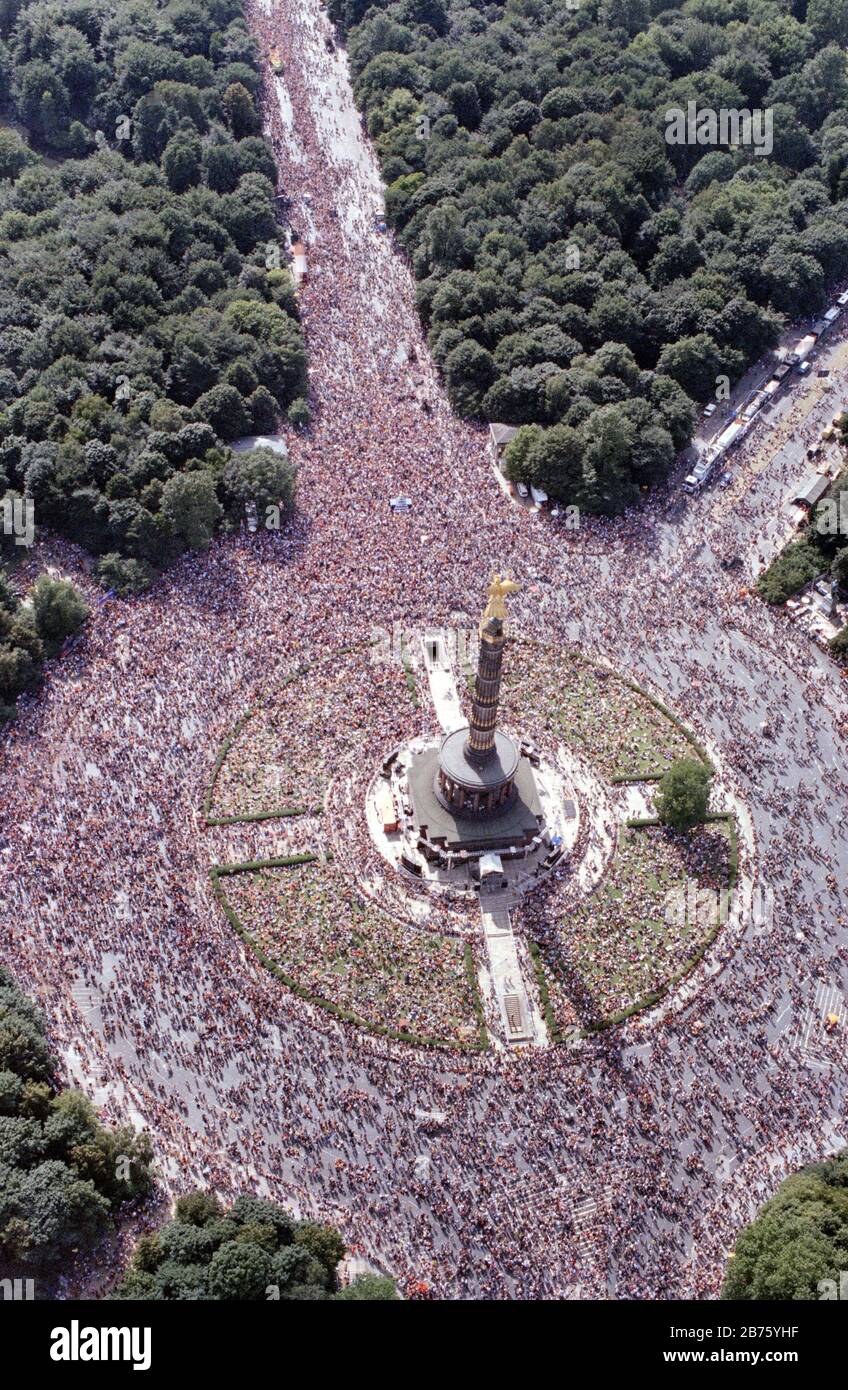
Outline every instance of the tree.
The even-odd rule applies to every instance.
[[[819,575],[825,567],[822,553],[805,537],[788,544],[756,582],[756,592],[767,604],[780,605]]]
[[[522,426],[504,448],[502,470],[506,478],[512,482],[529,486],[535,479],[530,457],[532,448],[542,433],[538,426]]]
[[[111,552],[102,556],[97,566],[96,572],[98,578],[105,588],[112,590],[120,597],[125,597],[129,594],[142,592],[149,588],[152,582],[153,574],[150,566],[136,559],[122,557],[118,552]]]
[[[830,641],[829,646],[830,651],[837,660],[844,661],[848,658],[848,624],[840,629]]]
[[[329,1280],[334,1279],[336,1266],[343,1257],[346,1249],[343,1239],[335,1228],[317,1223],[301,1222],[294,1234],[295,1243],[302,1246],[317,1260],[323,1265]]]
[[[61,646],[65,639],[79,630],[89,615],[89,608],[82,596],[70,581],[54,580],[43,574],[36,582],[31,593],[37,631],[46,647],[56,649]]]
[[[288,421],[291,425],[297,428],[302,428],[308,425],[310,420],[310,412],[308,400],[304,397],[297,397],[291,402],[286,413]]]
[[[97,1191],[92,1181],[78,1178],[71,1167],[57,1159],[50,1159],[20,1174],[13,1190],[13,1204],[16,1210],[18,1247],[27,1264],[41,1265],[56,1263],[79,1245],[92,1243],[105,1229],[109,1212],[109,1201]]]
[[[457,346],[447,357],[444,367],[445,380],[452,404],[459,414],[473,417],[479,415],[486,390],[492,383],[496,374],[495,363],[490,353],[474,341],[469,339]]]
[[[12,707],[19,695],[38,682],[44,659],[44,648],[31,620],[24,610],[20,609],[12,613],[0,607],[0,705]]]
[[[446,99],[450,107],[460,124],[471,130],[476,130],[480,122],[482,110],[477,89],[473,82],[454,82],[448,89]]]
[[[178,0],[158,11],[129,0],[115,0],[108,15],[91,0],[36,4],[0,0],[0,78],[9,129],[0,130],[0,182],[4,184],[0,268],[0,493],[12,483],[32,497],[44,522],[101,558],[98,571],[120,593],[142,587],[183,548],[160,511],[161,495],[151,484],[201,464],[217,482],[225,460],[206,460],[221,435],[199,452],[177,452],[155,435],[178,433],[190,409],[217,386],[222,389],[204,404],[226,439],[275,427],[281,413],[307,392],[306,357],[290,276],[264,268],[265,244],[280,238],[275,212],[277,168],[268,144],[259,133],[257,45],[229,0],[213,0],[209,6]],[[10,696],[34,683],[41,658],[5,637],[0,643],[4,718]],[[252,315],[224,317],[232,301],[258,306]],[[40,149],[64,156],[44,163]]]
[[[822,304],[824,295],[824,274],[818,262],[811,256],[792,249],[778,247],[767,257],[762,269],[771,287],[770,296],[771,302],[776,309],[793,317],[798,317],[818,308]]]
[[[62,80],[49,63],[37,59],[19,66],[16,74],[17,100],[19,114],[33,137],[37,140],[52,145],[60,144],[68,122],[69,94]]]
[[[225,492],[241,512],[247,503],[253,502],[260,517],[267,514],[268,509],[275,506],[287,510],[291,507],[294,496],[295,471],[287,456],[280,454],[272,449],[263,447],[233,454],[224,471],[223,481]]]
[[[835,43],[844,49],[848,44],[848,0],[809,0],[805,21],[821,44]]]
[[[219,193],[231,192],[235,189],[242,171],[237,148],[234,144],[230,142],[207,146],[203,152],[203,164],[208,186]]]
[[[658,371],[669,376],[678,383],[687,394],[696,400],[704,400],[713,395],[722,364],[721,354],[715,342],[706,332],[682,338],[678,341],[667,345],[662,351],[658,364]]]
[[[656,800],[657,813],[661,821],[675,830],[685,832],[704,822],[708,811],[712,774],[710,768],[698,759],[684,757],[676,760],[661,779]]]
[[[458,208],[454,205],[448,203],[432,210],[427,217],[425,246],[429,261],[433,267],[444,270],[460,266],[464,258],[466,241],[462,220]]]
[[[10,615],[14,614],[18,608],[18,599],[5,572],[0,568],[0,610]]]
[[[583,467],[584,447],[579,432],[569,425],[559,424],[541,432],[530,449],[528,459],[532,482],[558,500],[572,502],[579,494],[583,479]]]
[[[199,182],[201,171],[202,148],[200,141],[196,135],[180,131],[168,143],[162,155],[162,167],[170,188],[175,192],[180,193]]]
[[[335,1294],[336,1301],[398,1301],[398,1296],[394,1280],[388,1277],[374,1274],[362,1274]]]
[[[262,126],[250,92],[239,82],[229,85],[223,94],[222,103],[229,126],[237,140],[257,133]]]
[[[272,1282],[272,1261],[268,1252],[255,1244],[230,1242],[215,1252],[209,1265],[208,1284],[210,1294],[216,1299],[230,1301],[243,1301],[264,1299],[267,1286]]]
[[[336,1268],[345,1251],[344,1242],[333,1228],[295,1220],[290,1213],[273,1202],[246,1194],[239,1196],[228,1211],[224,1211],[215,1197],[193,1192],[177,1200],[175,1218],[154,1234],[143,1237],[136,1246],[129,1271],[112,1296],[118,1299],[138,1298],[149,1299],[207,1298],[231,1301],[255,1301],[269,1298],[289,1300],[327,1300],[336,1283]],[[353,1298],[389,1299],[394,1295],[393,1281],[372,1277]]]
[[[848,593],[848,542],[835,554],[831,567],[831,576],[837,587],[844,593]]]
[[[214,482],[205,473],[194,472],[185,474],[174,474],[163,486],[161,512],[176,536],[190,549],[203,549],[208,547],[217,526],[223,515],[223,509],[217,499]]]
[[[740,1233],[720,1297],[724,1300],[815,1300],[840,1297],[840,1271],[845,1268],[845,1252],[848,1247],[848,1150],[843,1150],[832,1159],[805,1168],[785,1179],[775,1196],[764,1205],[751,1224]]]
[[[208,422],[216,433],[224,440],[228,440],[244,436],[247,432],[249,423],[244,401],[238,390],[232,385],[221,383],[202,395],[195,403],[193,413],[202,421]]]
[[[101,1236],[117,1203],[149,1191],[151,1150],[148,1138],[125,1127],[111,1131],[102,1125],[91,1103],[79,1091],[55,1091],[50,1081],[57,1067],[45,1040],[42,1014],[19,991],[7,971],[0,969],[0,1261],[14,1276],[35,1269],[49,1270],[64,1263],[72,1253]],[[119,1160],[125,1160],[130,1170],[125,1174]]]
[[[175,1216],[178,1221],[197,1226],[204,1226],[214,1221],[218,1221],[224,1214],[221,1203],[214,1194],[198,1192],[186,1194],[178,1198],[175,1204]]]
[[[35,163],[36,157],[17,132],[3,127],[0,131],[0,179],[15,180],[22,171],[29,165]]]

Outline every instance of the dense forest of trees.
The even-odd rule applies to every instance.
[[[59,1089],[55,1083],[55,1063],[45,1037],[43,1020],[37,1008],[21,993],[8,973],[0,965],[0,1277],[51,1276],[78,1251],[87,1247],[108,1229],[112,1216],[123,1202],[148,1194],[151,1186],[149,1140],[129,1127],[107,1128],[99,1120],[89,1101],[79,1091]]]
[[[841,1272],[848,1270],[848,1150],[844,1150],[833,1159],[806,1167],[787,1179],[738,1238],[721,1295],[724,1300],[798,1300],[839,1299]]]
[[[0,498],[8,489],[34,500],[36,524],[50,526],[99,556],[103,581],[120,592],[143,587],[182,551],[202,546],[245,505],[243,470],[257,467],[225,447],[234,438],[274,429],[282,414],[303,421],[307,359],[275,211],[276,164],[260,132],[258,57],[238,0],[60,0],[0,0],[0,481]],[[278,457],[275,482],[267,461],[258,471],[282,500],[291,501],[291,470]]]
[[[215,1196],[196,1192],[177,1199],[174,1218],[153,1235],[142,1237],[135,1249],[130,1270],[111,1297],[121,1300],[191,1301],[204,1300],[233,1301],[391,1301],[397,1298],[394,1282],[388,1278],[366,1274],[339,1290],[337,1284],[337,1268],[346,1248],[336,1228],[294,1218],[287,1210],[270,1201],[243,1194],[226,1212]]]
[[[719,376],[735,378],[774,342],[783,322],[815,312],[848,258],[848,0],[584,0],[569,6],[558,0],[394,0],[329,0],[328,10],[346,36],[356,93],[382,160],[389,220],[414,267],[421,313],[454,406],[464,415],[528,426],[508,452],[509,474],[591,512],[616,512],[663,475],[692,432],[696,405],[714,394]],[[718,111],[771,111],[773,150],[666,142],[666,112],[691,103]]]

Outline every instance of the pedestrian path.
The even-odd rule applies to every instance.
[[[481,895],[480,905],[481,919],[492,981],[502,1020],[507,1044],[513,1046],[530,1042],[535,1046],[546,1046],[549,1040],[546,1029],[524,980],[505,894]]]

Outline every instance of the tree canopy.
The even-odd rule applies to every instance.
[[[177,1199],[174,1218],[152,1235],[142,1237],[135,1249],[129,1271],[111,1296],[118,1300],[177,1301],[181,1300],[252,1301],[392,1300],[397,1298],[394,1282],[386,1277],[364,1276],[339,1291],[336,1269],[345,1252],[345,1244],[336,1228],[305,1220],[299,1221],[278,1204],[245,1193],[226,1211],[215,1196],[196,1191]]]
[[[815,1300],[840,1297],[840,1274],[848,1268],[848,1150],[843,1150],[832,1159],[806,1167],[784,1180],[775,1196],[763,1206],[753,1221],[741,1232],[729,1264],[721,1296],[723,1300]]]
[[[87,620],[89,609],[83,597],[69,581],[54,580],[45,575],[40,576],[24,603],[0,565],[0,723],[14,717],[17,697],[40,682],[45,657],[56,654],[68,637],[76,633]]]
[[[685,832],[704,822],[708,811],[712,775],[710,769],[699,758],[677,758],[660,781],[655,805],[660,820],[675,830]]]
[[[842,1],[736,0],[588,0],[571,7],[554,0],[497,0],[481,9],[462,0],[420,5],[404,0],[329,0],[328,11],[345,32],[356,95],[379,153],[387,188],[387,216],[417,275],[419,308],[455,409],[474,418],[541,427],[525,472],[552,495],[591,512],[618,512],[664,476],[692,433],[696,404],[714,396],[717,376],[737,377],[773,343],[786,320],[815,312],[848,255],[848,94]],[[666,114],[690,103],[716,111],[771,111],[770,142],[668,143]]]
[[[778,606],[822,574],[827,574],[843,596],[848,596],[848,470],[842,470],[813,509],[808,521],[800,535],[786,545],[757,581],[756,591],[765,602]],[[848,440],[848,417],[843,421],[842,438],[843,446]]]
[[[37,1271],[51,1273],[74,1253],[100,1237],[123,1202],[146,1194],[151,1188],[149,1139],[127,1126],[107,1128],[100,1121],[91,1103],[77,1090],[62,1090],[55,1082],[56,1065],[48,1045],[40,1012],[18,989],[9,973],[0,965],[0,1276],[14,1278]]]
[[[10,487],[33,501],[38,525],[48,525],[102,558],[102,579],[122,592],[146,586],[160,569],[228,523],[223,476],[230,439],[274,430],[291,406],[303,420],[307,362],[296,302],[275,214],[276,165],[260,130],[258,54],[238,0],[211,0],[202,6],[178,0],[152,7],[133,0],[33,0],[0,7],[0,497]]]

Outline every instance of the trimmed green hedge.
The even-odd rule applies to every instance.
[[[479,1028],[479,1046],[481,1050],[487,1049],[489,1044],[488,1033],[483,1006],[479,991],[473,949],[471,942],[465,942],[464,954],[466,973],[472,995],[473,1005]]]
[[[665,774],[663,770],[640,775],[636,774],[620,774],[612,776],[609,780],[611,785],[633,784],[637,784],[641,782],[651,783],[660,781]]]
[[[414,671],[406,644],[402,639],[401,644],[401,658],[407,686],[413,705],[416,710],[420,708],[420,705]]]
[[[288,808],[254,813],[249,815],[241,816],[213,817],[206,816],[206,826],[225,826],[233,824],[246,824],[259,822],[271,819],[277,819],[294,818],[302,816],[319,814],[322,807],[312,808],[304,806],[299,806]]]
[[[210,873],[221,877],[273,868],[288,867],[317,861],[318,857],[315,853],[305,852],[300,854],[259,861],[247,861],[226,865],[216,865],[211,869]]]
[[[548,984],[540,949],[537,943],[528,937],[527,942],[533,966],[537,988],[542,1006],[546,1025],[552,1043],[556,1045],[562,1041],[561,1031],[555,1017],[550,999]]]

